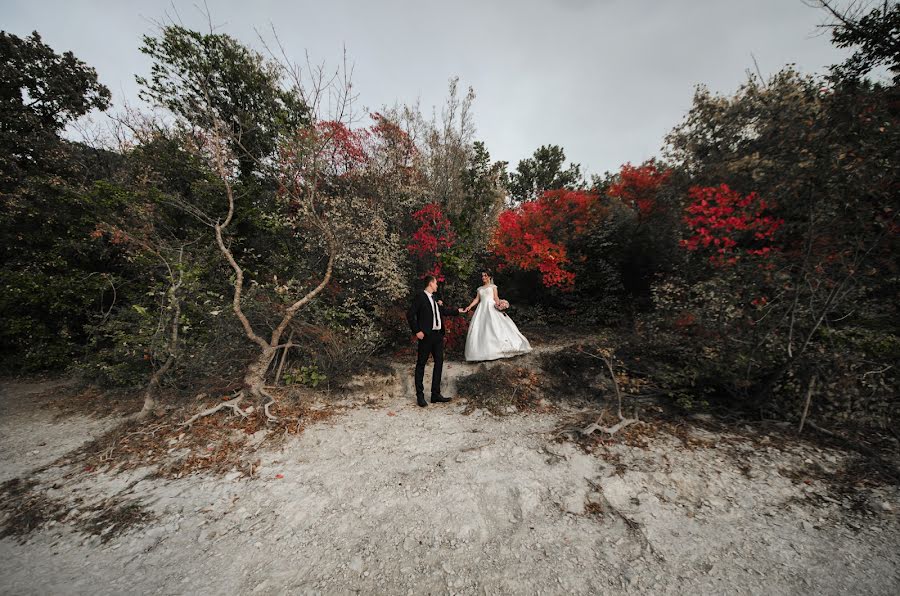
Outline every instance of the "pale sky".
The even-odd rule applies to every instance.
[[[359,110],[419,101],[426,115],[445,101],[449,77],[459,75],[461,87],[473,86],[477,95],[473,106],[478,139],[485,141],[493,159],[510,161],[510,170],[542,144],[561,144],[570,160],[581,164],[591,174],[616,169],[626,161],[637,163],[659,154],[665,136],[687,113],[696,84],[703,83],[716,92],[731,93],[744,81],[755,57],[763,74],[770,75],[791,62],[804,72],[821,72],[848,54],[831,46],[829,35],[816,27],[826,21],[824,13],[797,0],[425,0],[293,0],[207,0],[216,29],[262,51],[255,29],[267,33],[273,24],[292,58],[302,59],[306,50],[314,60],[337,65],[345,45],[354,67],[354,86],[359,95]],[[35,29],[56,52],[69,50],[97,70],[100,80],[112,90],[114,106],[138,101],[134,75],[149,73],[149,61],[138,51],[142,34],[154,34],[154,24],[177,12],[185,25],[205,32],[209,27],[196,2],[85,0],[20,1],[0,0],[0,28],[23,37]]]

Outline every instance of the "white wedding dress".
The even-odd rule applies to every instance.
[[[495,308],[494,293],[495,285],[489,284],[478,289],[479,301],[474,314],[470,322],[465,347],[465,360],[470,361],[480,361],[493,360],[527,353],[533,350],[528,341],[520,332],[510,317]]]

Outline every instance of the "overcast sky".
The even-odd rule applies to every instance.
[[[476,88],[474,108],[478,138],[485,141],[493,159],[509,160],[511,168],[542,144],[561,144],[568,157],[593,174],[616,169],[627,160],[636,163],[659,154],[664,135],[682,119],[690,105],[695,85],[702,83],[717,92],[733,92],[745,78],[755,58],[766,76],[792,62],[805,72],[820,72],[847,54],[832,47],[829,36],[816,27],[825,21],[825,14],[797,0],[391,0],[267,0],[207,0],[217,29],[261,50],[255,30],[267,31],[273,23],[291,57],[302,58],[306,49],[314,59],[337,65],[344,45],[354,65],[354,83],[361,107],[372,108],[419,100],[426,114],[445,100],[448,78],[458,74],[461,85]],[[98,71],[99,79],[112,90],[114,103],[138,101],[134,74],[147,74],[150,62],[138,51],[141,35],[155,32],[155,24],[177,11],[186,26],[206,31],[207,23],[194,1],[0,1],[0,27],[21,37],[36,29],[56,52],[70,50]]]

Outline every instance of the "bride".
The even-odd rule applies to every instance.
[[[470,361],[478,361],[493,360],[527,353],[532,350],[528,341],[520,332],[510,317],[496,307],[501,304],[496,287],[489,272],[482,272],[483,285],[477,289],[476,296],[464,312],[470,311],[474,307],[478,306],[470,322],[465,347],[465,360]]]

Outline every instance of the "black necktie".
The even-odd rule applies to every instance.
[[[433,328],[439,328],[440,324],[439,312],[437,306],[436,300],[435,300],[433,294],[431,297],[431,301],[433,309],[433,317],[434,315],[433,324]]]

